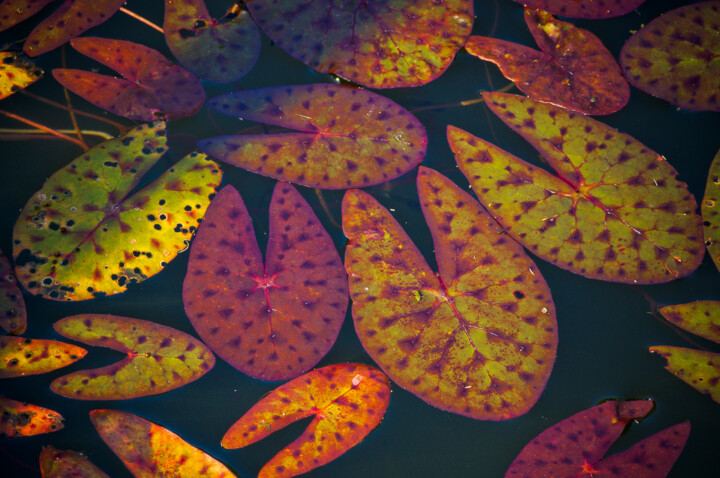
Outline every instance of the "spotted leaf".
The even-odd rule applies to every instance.
[[[215,357],[201,341],[175,329],[148,321],[111,315],[83,314],[62,319],[54,324],[55,330],[64,337],[90,345],[107,347],[127,354],[127,358],[105,367],[74,372],[56,379],[51,383],[51,390],[65,397],[86,400],[126,399],[159,394],[178,388],[199,378],[214,366]]]
[[[555,312],[549,289],[540,273],[518,244],[510,239],[476,201],[445,177],[422,166],[418,178],[420,202],[433,237],[440,274],[435,275],[405,232],[385,208],[365,192],[349,190],[343,201],[343,229],[349,240],[345,256],[345,266],[348,272],[355,328],[366,351],[397,384],[438,408],[479,419],[502,420],[524,414],[534,405],[544,388],[554,363],[557,340]]]
[[[90,37],[84,37],[71,41],[71,45],[79,52],[111,68],[124,77],[119,78],[81,70],[59,68],[52,71],[56,80],[69,90],[77,94],[93,104],[120,116],[141,121],[183,118],[193,115],[205,103],[205,95],[202,85],[198,79],[185,69],[172,63],[157,51],[136,43],[127,41]]]
[[[659,311],[664,318],[678,327],[707,339],[720,343],[720,301],[705,300],[682,304],[666,306],[659,309]]]
[[[58,450],[51,446],[45,446],[40,454],[40,470],[42,474],[42,478],[108,478],[110,477],[93,464],[86,456],[81,453],[69,450]]]
[[[718,270],[720,271],[720,165],[720,151],[718,151],[711,164],[707,180],[704,197],[701,206],[705,244],[710,255]]]
[[[0,4],[0,31],[5,30],[25,20],[38,12],[53,0],[3,0]]]
[[[21,291],[18,286],[10,264],[8,260],[0,250],[0,326],[10,334],[17,335],[24,333],[27,325],[27,313],[24,299]]]
[[[128,284],[141,282],[159,272],[187,246],[221,180],[218,165],[201,154],[192,153],[179,161],[153,182],[134,194],[130,194],[142,177],[166,150],[166,133],[162,121],[151,125],[141,125],[123,136],[100,144],[52,175],[27,203],[15,224],[13,248],[17,279],[32,293],[56,300],[85,300],[125,291]]]
[[[230,427],[222,439],[222,447],[227,448],[240,448],[260,440],[275,431],[304,418],[315,416],[302,435],[273,457],[259,472],[258,478],[285,478],[302,474],[334,460],[361,441],[380,424],[390,401],[390,384],[388,378],[375,368],[359,364],[336,364],[314,370],[278,387],[263,398]]]
[[[0,336],[0,378],[6,378],[45,373],[67,366],[84,357],[87,351],[81,347],[53,340],[37,339],[32,339],[20,337]]]
[[[610,18],[624,15],[634,10],[647,0],[514,0],[532,8],[538,8],[559,16],[571,18],[598,19]]]
[[[42,77],[44,73],[43,70],[38,67],[19,53],[7,51],[2,51],[0,54],[0,99],[7,97],[33,83]],[[0,11],[4,5],[0,3]]]
[[[47,433],[60,430],[64,427],[63,417],[58,413],[49,409],[3,397],[0,397],[0,434],[4,434],[10,437],[25,436],[30,436]]]
[[[211,17],[203,0],[185,0],[181,2],[166,0],[163,30],[168,46],[178,61],[197,76],[215,82],[224,83],[238,80],[247,74],[254,66],[259,56],[261,47],[260,33],[247,11],[239,8],[235,3],[222,18],[218,20]]]
[[[375,0],[360,2],[339,2],[332,0],[301,2],[293,0],[246,0],[245,4],[259,26],[271,39],[292,56],[319,72],[334,74],[358,84],[374,88],[410,87],[426,84],[442,74],[450,64],[470,33],[473,22],[473,2],[469,0]]]
[[[612,55],[597,37],[588,31],[558,20],[542,10],[525,8],[525,20],[541,51],[504,40],[471,35],[465,47],[468,52],[484,60],[490,61],[499,66],[504,76],[514,82],[519,89],[535,100],[551,103],[586,114],[608,114],[618,111],[627,103],[630,94],[629,87]]]
[[[720,54],[720,43],[717,38],[720,27],[720,1],[707,1],[684,6],[666,13],[650,22],[629,38],[621,50],[619,60],[626,78],[634,86],[649,94],[657,96],[683,109],[720,111],[720,76],[717,65]]]
[[[651,346],[648,351],[662,355],[667,361],[666,369],[680,379],[700,392],[711,395],[714,401],[720,403],[720,354],[702,350],[670,346]]]
[[[198,142],[199,148],[214,157],[236,166],[270,177],[315,188],[338,189],[369,186],[391,180],[414,168],[424,158],[428,137],[420,121],[395,102],[366,90],[330,84],[283,86],[233,92],[215,97],[208,102],[209,106],[223,113],[244,119],[263,122],[295,130],[300,132],[263,135],[237,135],[208,138]]]
[[[695,211],[697,204],[684,183],[676,179],[677,173],[664,158],[629,136],[592,119],[560,108],[515,95],[485,93],[484,97],[489,106],[503,121],[528,140],[546,159],[557,175],[525,162],[491,144],[452,126],[448,128],[448,140],[461,170],[468,179],[478,197],[511,236],[540,257],[558,266],[591,278],[628,283],[652,283],[665,282],[688,275],[698,267],[704,254],[700,218]]]
[[[90,419],[103,440],[122,461],[136,478],[168,478],[185,477],[232,478],[236,476],[220,462],[199,449],[191,445],[169,430],[130,413],[114,410],[92,410],[90,414]]]

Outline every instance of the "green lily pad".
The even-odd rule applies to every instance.
[[[711,258],[720,272],[720,151],[718,151],[711,164],[707,179],[705,191],[701,206],[705,244]]]

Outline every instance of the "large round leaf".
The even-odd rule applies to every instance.
[[[701,206],[705,244],[711,258],[720,272],[720,151],[718,151],[711,164],[708,174],[705,191]]]

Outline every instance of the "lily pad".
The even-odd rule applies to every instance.
[[[140,125],[122,137],[99,144],[51,176],[25,206],[15,225],[13,233],[13,251],[17,278],[29,292],[57,300],[85,300],[125,291],[128,284],[141,282],[159,272],[180,252],[186,249],[222,177],[217,164],[199,153],[192,153],[180,160],[153,182],[134,194],[130,195],[143,176],[166,151],[166,133],[163,121],[149,125]]]
[[[92,410],[90,414],[90,419],[103,440],[122,461],[135,478],[170,478],[185,477],[232,478],[236,476],[220,462],[199,449],[191,445],[169,430],[130,413],[114,410]]]
[[[471,36],[464,47],[468,52],[484,60],[493,62],[500,68],[504,76],[514,82],[519,89],[535,100],[547,102],[586,114],[604,115],[619,111],[627,102],[630,95],[629,86],[613,56],[596,36],[588,31],[558,20],[548,13],[541,10],[525,8],[524,15],[528,27],[541,51],[507,41],[489,37]]]
[[[58,450],[51,446],[45,446],[40,454],[40,469],[42,474],[42,478],[108,478],[110,477],[97,467],[83,454],[70,450]]]
[[[20,337],[0,336],[0,378],[7,378],[46,373],[69,365],[84,357],[88,351],[80,347],[54,340],[38,339],[32,339]]]
[[[9,333],[15,335],[19,335],[25,332],[27,324],[27,314],[25,302],[21,291],[18,286],[10,264],[0,249],[0,326]]]
[[[231,186],[225,187],[212,202],[191,250],[187,273],[183,287],[183,299],[188,317],[201,338],[221,357],[237,369],[253,377],[265,380],[285,380],[296,377],[310,369],[326,354],[335,342],[346,314],[348,302],[347,277],[334,243],[302,196],[288,183],[277,183],[270,206],[270,226],[265,265],[256,240],[250,217],[238,192]]]
[[[486,93],[482,96],[492,111],[536,148],[555,171],[556,175],[527,163],[483,140],[452,126],[448,128],[448,140],[461,170],[471,184],[477,196],[511,236],[540,257],[560,267],[594,279],[630,283],[661,283],[688,275],[698,267],[704,255],[700,218],[696,212],[696,203],[686,184],[676,179],[677,173],[664,158],[629,136],[585,116],[527,98],[499,93]]]
[[[314,370],[278,387],[260,400],[227,431],[222,440],[223,448],[240,448],[259,441],[275,431],[304,418],[315,416],[302,435],[273,457],[259,472],[258,478],[286,478],[305,473],[335,459],[360,442],[381,423],[390,400],[390,384],[388,378],[375,368],[359,364],[336,364]]]
[[[2,51],[0,54],[0,99],[5,98],[35,82],[43,76],[44,71],[37,66],[20,53],[8,51]],[[0,4],[1,9],[4,4]]]
[[[79,52],[111,68],[124,77],[119,78],[81,70],[59,68],[52,71],[54,78],[68,89],[93,104],[120,116],[135,120],[144,121],[184,118],[192,115],[204,105],[205,94],[201,83],[196,77],[183,68],[170,62],[159,52],[139,44],[127,41],[90,37],[83,37],[71,41],[71,45]]]
[[[706,394],[710,394],[715,402],[720,403],[720,354],[702,350],[670,346],[651,346],[648,351],[662,355],[667,361],[666,369],[680,379],[700,392]]]
[[[427,144],[426,131],[417,118],[395,102],[367,90],[331,84],[317,84],[264,88],[234,92],[212,98],[208,103],[210,107],[223,113],[243,119],[262,122],[299,131],[300,132],[263,135],[237,135],[208,138],[198,142],[198,147],[208,154],[230,164],[270,177],[311,187],[326,189],[340,189],[369,186],[385,182],[404,174],[418,165],[425,155]]]
[[[720,74],[718,68],[720,19],[720,1],[709,1],[684,6],[666,13],[650,22],[628,39],[621,51],[619,60],[626,78],[634,86],[647,93],[665,100],[681,108],[692,110],[720,111]]]
[[[201,377],[214,366],[215,357],[201,341],[178,330],[148,321],[111,315],[84,314],[65,318],[54,324],[55,330],[64,337],[90,345],[107,347],[127,354],[127,358],[113,364],[96,369],[79,371],[57,378],[49,385],[52,391],[65,397],[84,400],[95,400],[126,399],[159,394],[178,388]]]
[[[708,176],[704,195],[701,206],[701,210],[703,222],[703,229],[706,247],[717,269],[720,271],[720,164],[720,151],[718,151],[711,164]]]
[[[215,82],[224,83],[238,80],[244,76],[253,68],[260,54],[261,40],[259,31],[248,12],[235,5],[228,10],[224,17],[218,20],[211,17],[203,0],[185,0],[181,2],[166,0],[164,22],[163,28],[167,44],[173,54],[183,66],[199,77]]]
[[[534,264],[519,245],[509,238],[475,200],[448,179],[433,170],[421,167],[418,176],[420,203],[433,236],[439,273],[434,273],[406,233],[386,209],[368,194],[358,190],[348,190],[343,201],[343,230],[349,241],[345,255],[356,331],[366,351],[394,382],[436,407],[473,418],[491,420],[509,419],[526,413],[540,397],[553,366],[558,338],[554,307],[548,286]]]
[[[634,10],[647,0],[513,0],[529,7],[541,9],[560,16],[571,18],[596,19],[602,19],[615,17],[624,15]]]
[[[54,0],[3,0],[0,4],[0,31],[3,31],[29,18],[38,12]]]
[[[47,433],[60,430],[64,427],[64,419],[60,414],[52,410],[35,405],[21,402],[0,396],[0,434],[4,434],[10,437],[25,436],[30,436]]]
[[[707,339],[720,343],[720,301],[705,300],[682,304],[666,306],[659,309],[659,311],[664,318],[678,327]]]
[[[472,0],[374,0],[359,2],[339,2],[332,0],[301,2],[293,0],[246,0],[244,3],[263,32],[292,56],[319,72],[335,74],[358,84],[374,88],[413,87],[428,83],[443,73],[465,42],[472,29],[474,15]]]

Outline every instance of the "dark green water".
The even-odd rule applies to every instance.
[[[535,259],[550,286],[557,309],[560,341],[555,366],[542,397],[527,415],[504,422],[483,422],[439,411],[395,385],[385,422],[362,442],[337,460],[308,474],[313,477],[501,477],[522,447],[545,428],[608,397],[654,399],[657,411],[618,440],[610,452],[624,450],[635,442],[683,420],[690,420],[693,428],[687,445],[669,477],[716,477],[720,406],[664,371],[664,360],[646,350],[655,344],[690,345],[650,313],[658,306],[702,299],[720,299],[720,276],[708,256],[693,275],[664,285],[632,286],[589,280]],[[1,394],[52,408],[64,414],[67,427],[56,433],[25,438],[0,437],[0,477],[39,477],[37,458],[43,445],[81,451],[114,478],[131,476],[96,433],[88,418],[88,412],[99,407],[126,410],[165,426],[227,464],[241,477],[255,476],[265,462],[300,433],[305,424],[295,425],[243,450],[223,450],[219,441],[229,426],[277,383],[262,382],[245,376],[219,359],[213,370],[199,380],[168,394],[126,401],[80,402],[57,396],[48,389],[51,380],[70,371],[103,365],[117,360],[118,354],[92,346],[86,358],[70,367],[47,374],[1,381]],[[667,158],[698,200],[702,198],[708,167],[720,144],[718,113],[686,112],[634,89],[629,103],[621,112],[598,119],[629,134]],[[26,337],[59,339],[51,323],[76,313],[110,313],[155,321],[194,334],[183,308],[181,293],[188,255],[182,253],[165,271],[120,295],[82,303],[58,303],[25,295],[30,316]],[[82,153],[75,145],[52,140],[2,141],[0,152],[0,249],[10,254],[12,228],[21,208],[49,175]],[[524,159],[540,164],[536,151],[480,105],[417,112],[429,135],[429,149],[423,164],[442,172],[464,188],[468,184],[457,168],[444,136],[449,123],[495,143]],[[479,91],[499,88],[508,84],[495,67],[462,52],[443,76],[421,88],[379,91],[409,109],[476,98]],[[233,89],[333,81],[328,76],[315,73],[263,38],[263,51],[255,69],[235,85],[205,85],[208,97]],[[391,210],[434,267],[432,240],[419,208],[415,186],[416,170],[396,180],[366,190]],[[150,174],[154,177],[193,147],[195,139],[219,134],[209,116],[227,133],[251,125],[203,109],[192,118],[169,122],[173,147]],[[521,6],[509,0],[477,1],[474,34],[490,35],[497,20],[494,36],[528,45],[535,45],[523,22]],[[597,34],[615,56],[630,33],[668,9],[690,2],[650,0],[636,11],[618,19],[573,22]],[[274,181],[223,164],[224,184],[232,184],[240,191],[252,216],[262,251],[266,243],[267,210]],[[162,35],[119,13],[90,34],[140,42],[170,56]],[[19,94],[1,102],[0,107],[58,128],[71,128],[67,114]],[[319,365],[351,361],[371,363],[354,333],[349,312],[336,344]],[[36,61],[48,74],[29,91],[62,102],[62,91],[48,72],[62,64],[59,50],[42,56]],[[344,236],[323,211],[314,190],[299,188],[344,254]],[[128,7],[161,25],[162,2],[128,1]],[[342,192],[322,192],[335,222],[339,222]],[[0,44],[26,35],[36,21],[32,20],[0,35]],[[98,66],[68,48],[67,66],[88,69]],[[99,121],[81,120],[83,128],[116,132]],[[82,110],[106,114],[73,95],[73,104]],[[221,14],[227,5],[214,1],[210,13]],[[0,117],[0,127],[21,127],[16,123]],[[718,351],[719,346],[696,339],[711,350]]]

